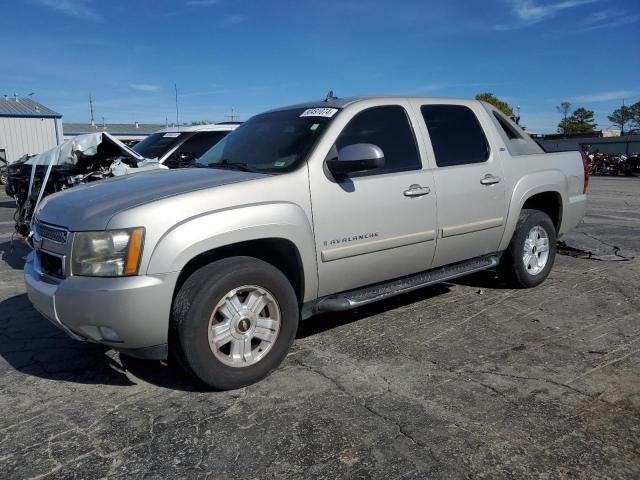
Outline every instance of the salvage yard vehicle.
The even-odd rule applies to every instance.
[[[5,159],[0,158],[0,184],[2,185],[6,185],[8,181],[7,176],[7,163]]]
[[[133,151],[146,158],[156,158],[159,163],[171,168],[182,168],[192,166],[195,160],[211,148],[229,133],[238,127],[241,122],[224,122],[216,124],[206,124],[174,127],[168,127],[152,134],[132,147]]]
[[[169,127],[152,134],[142,141],[130,148],[107,132],[99,132],[77,136],[42,154],[29,156],[13,163],[7,167],[7,182],[6,193],[16,200],[16,210],[14,216],[16,232],[22,236],[28,236],[33,212],[39,200],[47,195],[79,185],[115,176],[126,175],[152,169],[163,168],[181,168],[193,166],[196,158],[204,153],[237,127],[239,123],[225,123],[189,126]]]
[[[494,267],[517,287],[535,287],[549,275],[556,253],[556,239],[578,225],[585,212],[588,175],[579,151],[547,154],[513,122],[489,104],[473,100],[394,97],[338,99],[329,95],[325,100],[281,108],[253,117],[197,160],[200,169],[164,170],[116,178],[51,195],[39,207],[34,225],[33,246],[24,270],[28,296],[37,310],[75,339],[102,343],[125,354],[152,359],[174,358],[189,372],[209,386],[220,389],[239,388],[264,378],[282,362],[295,336],[299,320],[321,313],[343,311],[429,285]]]

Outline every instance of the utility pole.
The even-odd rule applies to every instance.
[[[175,96],[176,116],[176,124],[179,131],[179,125],[180,127],[179,121],[179,117],[178,98],[178,94],[177,85],[178,84],[174,83]]]
[[[91,121],[91,125],[92,127],[95,126],[94,115],[92,100],[92,96],[90,92],[89,96],[90,112]]]

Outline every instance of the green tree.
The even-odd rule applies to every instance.
[[[489,92],[480,93],[475,96],[475,99],[489,103],[497,108],[509,117],[513,117],[514,115],[513,109],[505,102]]]
[[[577,109],[570,115],[564,118],[558,125],[558,130],[562,130],[562,133],[566,134],[589,133],[594,132],[596,125],[594,121],[594,112],[581,107]]]
[[[619,108],[615,110],[612,114],[608,116],[609,121],[613,122],[613,125],[619,127],[621,131],[621,135],[625,135],[625,129],[626,125],[631,123],[635,119],[633,119],[635,107],[635,104],[631,107],[623,105]]]
[[[632,126],[636,129],[640,129],[640,101],[639,101],[629,107],[631,111],[632,120]]]

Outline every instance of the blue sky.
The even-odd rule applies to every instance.
[[[564,100],[594,110],[600,128],[611,126],[605,116],[623,101],[630,103],[640,100],[640,3],[636,0],[450,0],[444,1],[286,0],[159,0],[153,1],[47,0],[1,0],[0,93],[24,95],[35,91],[34,98],[63,114],[65,121],[89,121],[88,96],[91,91],[98,122],[159,122],[175,119],[173,83],[178,84],[181,121],[207,120],[222,121],[233,107],[243,119],[269,108],[322,97],[332,88],[337,96],[387,94],[470,97],[487,90],[521,108],[523,124],[536,131],[554,132],[560,117],[554,107]]]

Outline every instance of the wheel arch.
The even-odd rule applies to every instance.
[[[505,231],[500,246],[500,251],[506,250],[516,229],[520,213],[524,209],[535,209],[547,213],[551,219],[558,235],[562,225],[563,209],[566,202],[562,192],[567,189],[566,178],[560,170],[551,170],[524,177],[516,185],[513,191]]]
[[[204,266],[224,258],[243,256],[258,259],[270,264],[282,272],[287,278],[293,287],[299,303],[303,303],[305,292],[305,279],[303,262],[298,249],[292,241],[284,238],[259,238],[225,245],[202,252],[189,260],[183,267],[177,280],[174,292],[174,297],[186,280],[196,271]]]

